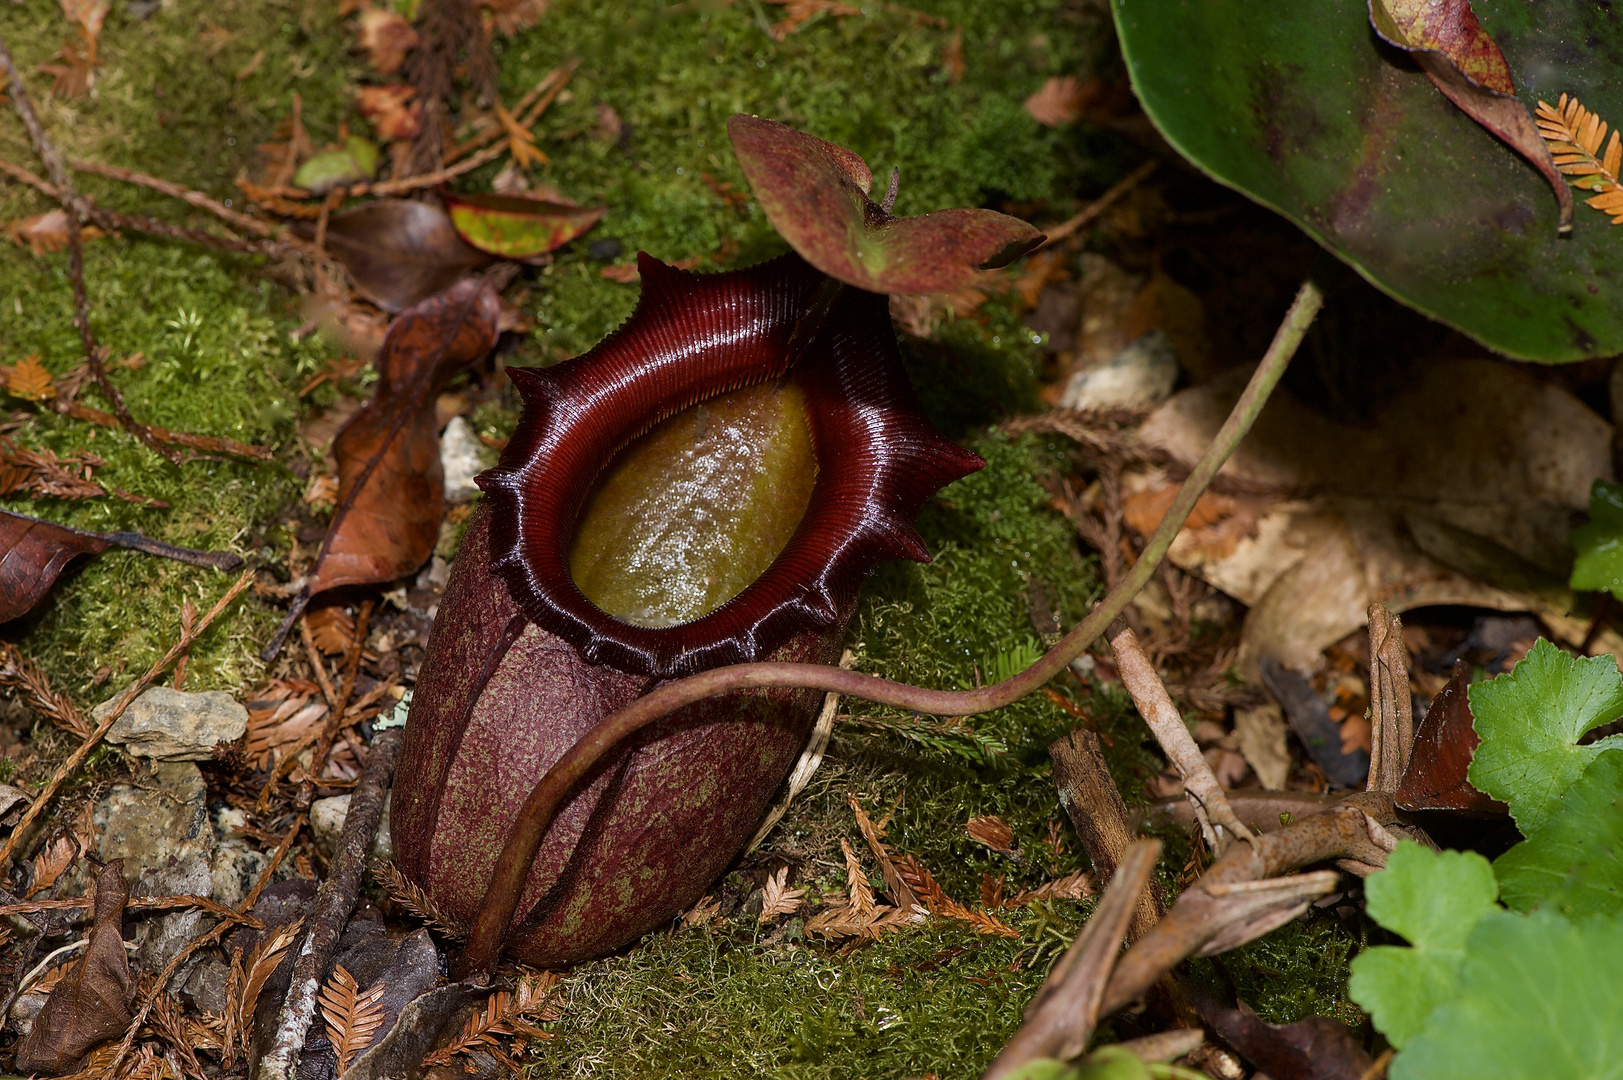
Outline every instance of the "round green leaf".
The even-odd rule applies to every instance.
[[[478,250],[504,258],[521,259],[531,258],[553,250],[575,239],[591,228],[605,213],[606,207],[585,207],[518,196],[441,193],[455,229],[466,242]]]
[[[1534,168],[1446,99],[1406,57],[1373,34],[1365,0],[1223,2],[1219,0],[1112,0],[1120,39],[1136,91],[1147,113],[1175,148],[1212,176],[1285,215],[1390,295],[1512,357],[1559,362],[1623,353],[1623,306],[1617,302],[1617,282],[1623,279],[1623,231],[1602,214],[1581,206],[1571,235],[1558,236],[1556,199]],[[1623,36],[1608,9],[1578,0],[1552,0],[1534,7],[1512,0],[1477,0],[1474,13],[1503,52],[1525,107],[1572,93],[1603,119],[1623,123],[1623,86],[1616,78],[1615,54]]]

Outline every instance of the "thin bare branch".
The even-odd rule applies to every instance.
[[[1130,628],[1118,622],[1109,632],[1119,674],[1145,721],[1184,782],[1186,795],[1191,801],[1208,847],[1215,854],[1221,854],[1228,843],[1219,830],[1226,829],[1235,837],[1252,842],[1256,837],[1237,817],[1229,805],[1221,787],[1201,753],[1181,715]]]
[[[1400,619],[1382,601],[1370,604],[1368,616],[1371,716],[1371,758],[1366,790],[1396,792],[1407,769],[1414,741],[1414,728],[1407,665],[1407,653]]]

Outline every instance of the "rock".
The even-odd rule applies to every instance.
[[[0,784],[0,827],[14,826],[21,818],[32,798],[29,794],[8,784]]]
[[[212,868],[213,898],[223,904],[234,907],[242,901],[259,877],[270,858],[269,854],[251,849],[245,842],[235,837],[234,832],[246,823],[245,814],[235,808],[221,807],[214,816],[214,829],[216,842]]]
[[[195,967],[180,989],[190,997],[196,1008],[203,1012],[223,1015],[233,1001],[228,986],[230,974],[229,967],[225,960],[210,951]]]
[[[318,800],[311,804],[309,813],[312,833],[319,849],[330,858],[335,853],[349,805],[351,796],[347,794]],[[372,858],[392,859],[392,846],[389,828],[389,815],[391,794],[385,796],[380,827],[371,849]]]
[[[214,833],[207,813],[205,780],[192,762],[159,762],[139,785],[115,784],[94,808],[94,820],[99,834],[98,853],[103,862],[122,857],[132,897],[182,894],[210,895],[213,890]],[[160,971],[191,939],[213,922],[200,911],[190,910],[137,921],[133,961],[141,970]]]
[[[1170,395],[1179,373],[1178,357],[1170,339],[1164,331],[1152,330],[1131,342],[1106,363],[1074,374],[1066,387],[1060,403],[1065,409],[1096,410],[1110,408],[1146,409],[1158,404]]]
[[[450,420],[441,436],[441,460],[444,477],[444,498],[449,503],[464,502],[480,493],[472,479],[485,468],[480,459],[481,444],[466,420],[458,416]]]
[[[110,742],[125,745],[132,755],[160,761],[191,761],[212,759],[215,744],[234,742],[245,734],[248,711],[227,692],[190,693],[166,687],[153,687],[137,698],[113,725],[106,738]],[[113,702],[107,701],[93,709],[93,717],[98,723],[110,712]]]

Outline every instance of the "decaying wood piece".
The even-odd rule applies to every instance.
[[[402,737],[401,729],[389,728],[374,736],[363,772],[353,792],[329,875],[319,888],[301,938],[290,984],[269,1049],[256,1065],[257,1080],[290,1080],[297,1075],[298,1057],[316,1009],[322,981],[346,923],[354,909],[369,852],[381,821],[383,802],[389,788]]]
[[[1412,701],[1407,670],[1407,657],[1400,619],[1382,601],[1370,605],[1368,615],[1371,717],[1371,756],[1367,787],[1371,791],[1396,792],[1408,767],[1414,741]]]
[[[1088,854],[1096,882],[1114,874],[1136,838],[1127,809],[1103,759],[1097,734],[1080,727],[1049,746],[1059,798]],[[1129,940],[1139,940],[1157,921],[1166,910],[1166,900],[1154,882],[1139,898],[1131,921]]]
[[[983,1077],[988,1080],[1004,1077],[1027,1062],[1040,1058],[1071,1059],[1083,1053],[1093,1032],[1110,971],[1116,963],[1124,933],[1138,905],[1162,847],[1160,841],[1144,840],[1131,845],[1122,856],[1121,862],[1092,917],[1054,968],[1026,1010],[1024,1025],[991,1063]]]
[[[1131,629],[1119,621],[1107,631],[1121,679],[1163,750],[1184,781],[1186,795],[1192,801],[1205,841],[1214,854],[1222,854],[1228,842],[1223,830],[1237,838],[1254,843],[1255,836],[1232,811],[1220,785]]]

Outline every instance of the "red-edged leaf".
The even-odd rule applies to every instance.
[[[1478,743],[1468,698],[1469,668],[1460,661],[1447,685],[1439,692],[1416,731],[1410,763],[1394,796],[1397,805],[1406,810],[1453,810],[1474,817],[1501,816],[1509,811],[1505,804],[1481,792],[1467,781],[1467,772]]]
[[[384,199],[331,218],[326,236],[327,247],[348,270],[359,292],[387,312],[397,313],[450,287],[489,258],[461,241],[447,214],[437,206],[410,200]]]
[[[338,464],[339,495],[329,530],[307,585],[311,595],[336,586],[385,582],[416,570],[431,554],[443,516],[443,479],[434,409],[436,395],[450,378],[488,353],[496,342],[500,312],[496,293],[483,281],[468,279],[414,306],[390,323],[377,363],[379,378],[373,398],[354,415],[334,439],[333,452]]]
[[[224,552],[203,552],[163,544],[132,532],[97,534],[14,513],[0,510],[0,624],[28,612],[49,591],[68,564],[79,555],[99,553],[112,546],[127,547],[199,565],[231,570],[242,564],[239,556]]]
[[[982,281],[979,271],[1004,265],[1040,244],[1044,236],[1026,222],[992,211],[977,209],[950,209],[911,218],[896,218],[870,199],[871,171],[855,153],[772,121],[740,114],[729,119],[729,136],[742,168],[769,221],[799,254],[823,273],[860,288],[883,293],[935,293],[968,290]]]
[[[591,228],[605,213],[607,207],[584,207],[513,195],[458,194],[442,193],[452,224],[463,240],[480,251],[510,259],[530,258],[553,250],[575,239]]]
[[[1385,41],[1410,54],[1436,87],[1462,110],[1532,164],[1544,176],[1556,194],[1560,212],[1558,227],[1561,232],[1571,231],[1573,211],[1572,196],[1526,108],[1518,101],[1510,70],[1501,50],[1476,19],[1468,0],[1369,0],[1371,24]]]

